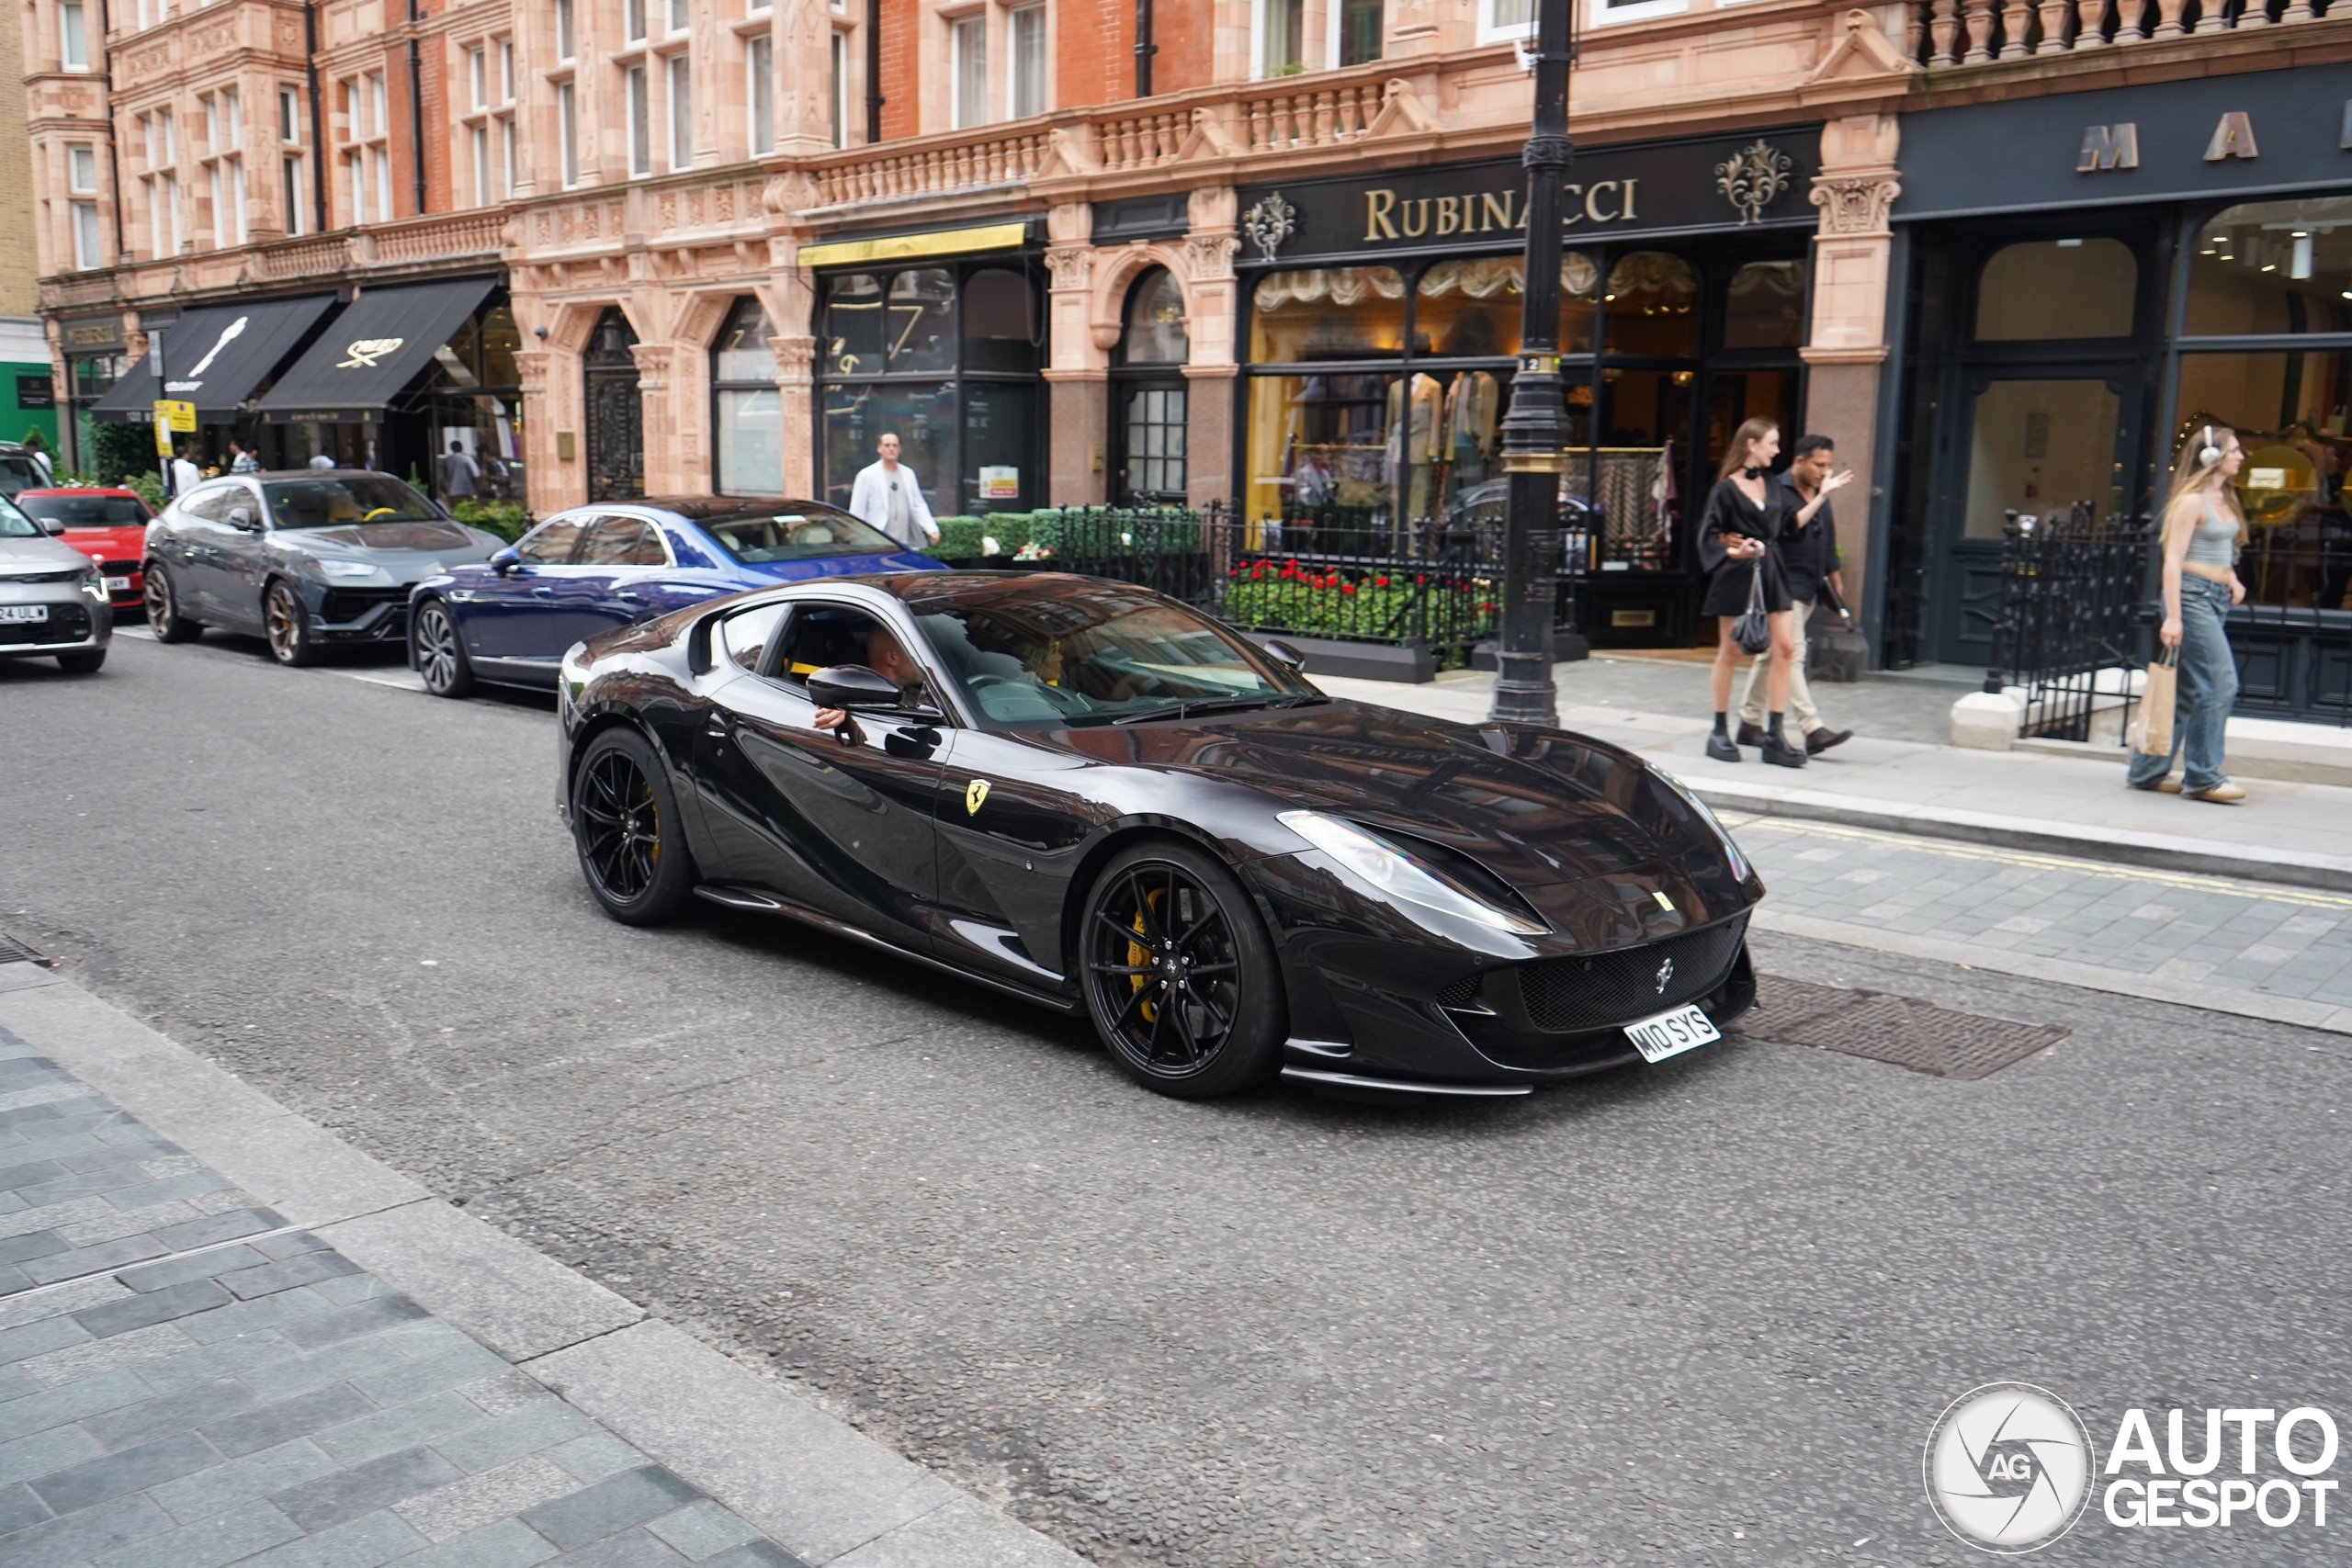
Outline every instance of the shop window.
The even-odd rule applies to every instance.
[[[428,374],[437,491],[445,502],[464,499],[520,500],[523,496],[523,407],[515,358],[521,341],[510,306],[503,301],[486,306],[459,325],[435,355]],[[471,460],[474,472],[460,479],[463,469],[440,463],[454,444]]]
[[[965,283],[962,317],[963,367],[969,371],[1033,372],[1038,368],[1038,336],[1034,315],[1034,292],[1025,275],[1003,267],[976,270]]]
[[[2352,403],[2352,352],[2316,351],[2243,354],[2187,354],[2181,357],[2178,398],[2165,465],[2209,423],[2234,430],[2247,455],[2234,483],[2248,529],[2238,569],[2251,604],[2343,610],[2352,581],[2352,521],[2347,521],[2342,487],[2352,442],[2347,436],[2347,403]]]
[[[1371,527],[1384,527],[1393,513],[1391,485],[1395,466],[1388,456],[1389,406],[1404,381],[1397,374],[1257,376],[1250,383],[1246,509],[1249,515],[1292,519],[1306,516]]]
[[[1268,363],[1394,357],[1402,351],[1405,281],[1396,270],[1384,265],[1275,272],[1260,278],[1252,292],[1251,362]]]
[[[726,321],[712,349],[713,415],[716,490],[721,494],[760,496],[782,494],[783,415],[768,319],[757,299],[739,299]]]
[[[886,317],[889,369],[893,372],[951,368],[954,363],[955,343],[952,326],[955,295],[954,272],[945,268],[925,268],[899,273],[893,277],[887,302]]]
[[[1799,348],[1805,338],[1806,266],[1802,259],[1747,264],[1735,272],[1728,287],[1724,310],[1724,347],[1730,349]]]
[[[2132,333],[2137,279],[2137,261],[2128,245],[2109,237],[2023,243],[2004,247],[1986,263],[1978,286],[1975,336],[1981,342],[2069,340],[2127,337]]]
[[[1165,268],[1155,268],[1144,275],[1131,290],[1122,345],[1123,358],[1127,365],[1182,364],[1190,359],[1182,288]]]
[[[2192,254],[2185,333],[2197,335],[2352,332],[2352,197],[2248,204],[2227,209],[2201,228]]]
[[[2115,453],[2120,402],[2116,388],[2107,380],[2090,378],[1995,379],[1976,394],[1973,403],[1964,533],[1969,539],[2000,540],[2008,512],[2066,515],[2077,502],[2088,502],[2096,516],[2110,515],[2120,504]]]
[[[1698,284],[1693,269],[1681,257],[1667,253],[1634,252],[1618,258],[1611,270],[1604,294],[1608,313],[1607,352],[1613,355],[1695,357],[1698,350]]]

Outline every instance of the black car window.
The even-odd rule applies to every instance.
[[[846,606],[825,604],[798,605],[784,632],[784,642],[773,665],[773,678],[796,688],[805,686],[808,676],[819,670],[840,665],[861,665],[877,670],[889,656],[881,638],[893,648],[901,644],[899,637],[867,613]],[[922,682],[904,687],[908,707],[927,705]],[[910,657],[899,667],[902,671],[916,663]]]
[[[919,601],[910,604],[946,673],[991,728],[1020,728],[1179,716],[1189,705],[1227,709],[1318,700],[1315,689],[1207,616],[1148,590],[1097,581],[1060,578],[1046,581],[1009,581],[989,589]]]
[[[667,558],[658,532],[650,524],[636,518],[618,516],[599,517],[587,530],[575,553],[574,565],[599,565],[659,566],[667,564]]]
[[[546,565],[561,564],[568,560],[582,527],[582,519],[568,518],[549,522],[526,536],[517,546],[517,558],[524,562]]]
[[[69,529],[130,526],[143,524],[150,516],[142,502],[134,497],[91,494],[28,496],[17,498],[19,508],[37,519],[62,522]]]
[[[847,513],[814,504],[802,504],[786,511],[753,513],[704,522],[703,525],[718,544],[740,563],[756,564],[846,555],[886,554],[901,551],[902,546]]]
[[[768,646],[789,605],[782,603],[760,606],[728,617],[719,627],[720,640],[730,659],[748,671],[759,672]]]
[[[263,488],[276,526],[282,528],[336,526],[362,523],[441,521],[443,515],[433,504],[402,481],[389,475],[365,472],[333,472],[305,479],[268,481]]]
[[[31,457],[10,455],[0,458],[0,496],[11,497],[27,489],[44,487],[51,482],[49,478]]]

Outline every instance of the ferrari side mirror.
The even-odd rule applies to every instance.
[[[1261,645],[1264,651],[1277,661],[1294,671],[1303,671],[1306,656],[1288,642],[1277,638],[1267,639]]]
[[[881,674],[865,666],[841,665],[820,670],[809,676],[807,688],[810,698],[819,707],[850,710],[894,709],[903,705],[900,689]]]

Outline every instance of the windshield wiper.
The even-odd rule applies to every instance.
[[[1272,708],[1283,708],[1329,700],[1318,694],[1304,694],[1293,697],[1209,698],[1190,700],[1161,708],[1139,713],[1120,716],[1112,721],[1122,725],[1167,718],[1183,718],[1215,713],[1234,713]]]

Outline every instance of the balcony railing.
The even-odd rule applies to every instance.
[[[2218,33],[2226,30],[2296,24],[2330,15],[2330,6],[2343,0],[1921,0],[1912,14],[1912,57],[1927,67],[1940,68]]]

